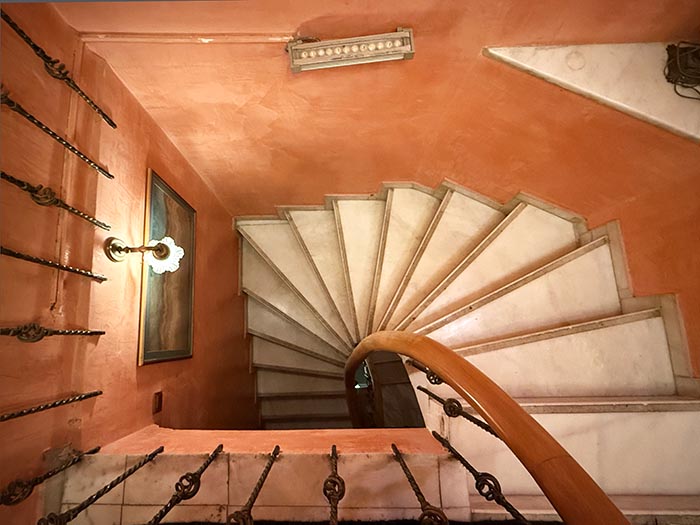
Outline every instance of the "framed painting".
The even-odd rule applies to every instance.
[[[168,360],[192,357],[193,347],[194,275],[196,211],[152,170],[148,171],[144,235],[144,243],[170,237],[185,251],[177,270],[172,272],[157,273],[147,264],[143,264],[142,273],[141,308],[138,361],[139,365]]]

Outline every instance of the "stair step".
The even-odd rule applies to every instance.
[[[270,416],[280,416],[289,414],[306,415],[311,415],[315,413],[344,413],[347,417],[348,412],[347,405],[344,396],[338,397],[316,397],[312,399],[296,398],[264,398],[260,400],[260,412],[264,419]]]
[[[343,372],[342,366],[335,365],[315,358],[287,347],[257,337],[253,337],[251,343],[253,365],[258,368],[265,367],[283,367],[290,369],[320,373],[332,373],[341,377]]]
[[[658,310],[648,310],[535,334],[531,334],[494,343],[495,349],[490,349],[488,344],[459,350],[463,356],[513,397],[551,397],[673,395],[676,390],[663,321]],[[409,366],[413,382],[428,385],[423,373]],[[427,386],[439,395],[452,396],[452,391],[446,384],[438,387]]]
[[[700,523],[700,496],[670,496],[660,495],[656,496],[646,495],[612,495],[611,499],[625,515],[633,525],[688,525]],[[506,495],[509,501],[530,520],[536,520],[562,522],[547,499],[543,496]],[[503,508],[493,502],[487,501],[474,494],[471,499],[472,521],[481,520],[505,520],[512,517]]]
[[[317,391],[322,392],[343,390],[344,384],[342,377],[334,378],[303,375],[287,371],[259,369],[256,373],[257,392],[262,394],[271,393],[276,394],[302,392],[310,392]]]
[[[520,202],[511,213],[484,238],[482,242],[463,258],[451,273],[426,294],[426,299],[409,315],[410,326],[403,322],[402,327],[409,326],[409,329],[416,329],[432,322],[447,314],[552,261],[576,248],[576,226],[571,222],[531,205]]]
[[[430,193],[413,188],[390,188],[388,192],[385,219],[386,232],[379,252],[375,282],[373,288],[373,299],[370,306],[370,313],[373,330],[377,330],[381,323],[393,297],[409,267],[431,223],[440,204],[440,200]]]
[[[266,430],[282,430],[305,429],[347,429],[352,428],[352,422],[346,417],[345,419],[323,418],[319,419],[311,418],[306,418],[295,420],[270,421],[262,420],[262,427]]]
[[[251,247],[247,241],[241,241],[242,259],[242,288],[243,292],[272,307],[308,330],[341,352],[348,353],[347,347],[320,319],[278,275],[256,251]]]
[[[252,297],[247,297],[247,333],[262,338],[307,354],[330,363],[340,366],[344,365],[345,355],[297,323],[285,316],[279,311],[260,302]]]
[[[327,398],[340,398],[345,399],[346,394],[344,390],[326,390],[312,391],[298,390],[300,391],[282,392],[275,392],[271,393],[259,392],[257,394],[257,398],[262,400],[269,399],[303,399],[316,398],[320,399]]]
[[[642,494],[696,495],[700,493],[700,449],[697,445],[697,437],[700,433],[700,413],[696,402],[691,410],[548,413],[533,413],[533,417],[553,436],[594,479],[607,494]],[[541,491],[529,474],[512,453],[502,442],[462,418],[452,419],[447,417],[440,406],[433,402],[429,406],[426,422],[430,427],[448,434],[450,441],[478,470],[489,472],[502,481],[504,494],[540,495]]]
[[[602,237],[562,257],[478,300],[432,323],[417,331],[453,348],[530,332],[539,329],[549,328],[619,314],[621,309],[607,237]]]
[[[405,276],[390,306],[390,319],[383,323],[380,328],[394,329],[444,279],[464,258],[474,247],[483,238],[503,219],[504,214],[493,206],[466,195],[452,188],[445,195],[424,240],[418,250],[417,259]]]
[[[336,219],[341,240],[341,252],[350,285],[358,326],[359,338],[365,337],[368,332],[368,326],[370,302],[375,271],[377,264],[377,256],[381,239],[385,208],[385,202],[380,200],[338,199],[333,202]]]
[[[304,210],[295,209],[287,212],[291,225],[297,232],[313,262],[318,274],[329,293],[341,316],[354,342],[359,340],[355,311],[346,279],[342,260],[335,214],[332,209]]]
[[[265,220],[257,221],[250,220],[236,222],[237,229],[249,243],[270,265],[300,296],[336,336],[340,338],[348,347],[352,347],[352,340],[333,301],[318,276],[303,245],[298,240],[292,227],[287,220]]]

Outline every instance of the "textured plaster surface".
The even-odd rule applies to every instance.
[[[2,83],[16,101],[115,175],[114,181],[99,175],[4,105],[0,114],[2,169],[31,183],[51,186],[63,199],[111,224],[112,230],[108,233],[58,209],[36,206],[24,192],[4,182],[0,183],[0,235],[3,246],[104,274],[109,279],[102,283],[6,257],[0,257],[0,325],[4,327],[34,322],[53,328],[87,328],[106,330],[106,336],[85,338],[52,337],[31,345],[4,336],[0,342],[0,406],[2,414],[79,392],[101,389],[105,393],[97,398],[2,423],[0,431],[0,488],[14,479],[36,476],[49,466],[42,455],[51,448],[72,447],[78,449],[105,444],[153,423],[151,395],[159,390],[164,392],[164,407],[155,420],[164,426],[199,428],[254,428],[253,382],[248,373],[248,346],[242,335],[243,302],[236,294],[236,239],[230,227],[231,217],[200,177],[100,57],[82,47],[76,35],[48,5],[2,5],[4,9],[50,54],[64,61],[78,83],[113,116],[119,127],[113,131],[63,84],[46,75],[41,62],[17,36],[2,23]],[[194,355],[192,359],[136,367],[139,318],[140,264],[136,256],[118,265],[108,261],[101,250],[106,236],[114,235],[134,244],[142,242],[147,167],[155,170],[198,211],[195,283]],[[0,509],[1,523],[30,523],[36,516],[42,492],[42,486],[21,506]]]

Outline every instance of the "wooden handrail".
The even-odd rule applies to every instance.
[[[554,438],[513,399],[477,368],[448,348],[424,336],[403,332],[384,331],[368,335],[353,351],[345,365],[345,384],[349,410],[354,424],[360,414],[355,399],[355,371],[372,351],[389,351],[407,356],[423,363],[468,402],[496,432],[529,472],[567,525],[629,525],[629,522],[597,484]]]

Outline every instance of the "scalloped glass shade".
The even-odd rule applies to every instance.
[[[158,240],[151,240],[146,246],[155,246],[159,244],[164,244],[168,249],[169,252],[166,258],[158,258],[153,251],[147,251],[144,255],[144,260],[152,269],[155,273],[160,274],[166,272],[175,272],[179,267],[180,261],[184,255],[184,251],[182,247],[177,246],[172,238],[168,237]]]

